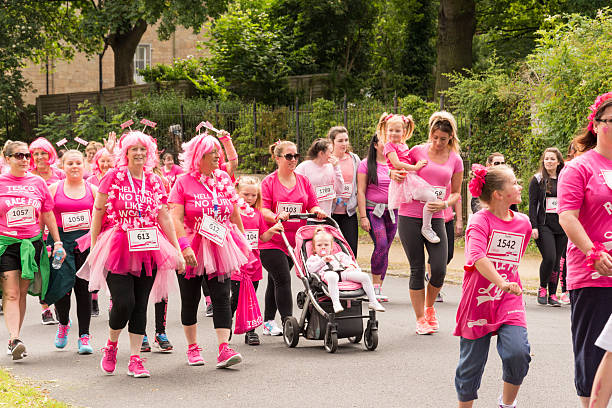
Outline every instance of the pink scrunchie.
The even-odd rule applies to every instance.
[[[482,189],[485,183],[485,177],[487,173],[487,168],[479,164],[473,164],[472,167],[473,178],[470,181],[468,187],[470,192],[473,197],[478,197],[482,194]]]
[[[598,96],[595,101],[594,104],[589,107],[592,113],[588,116],[589,122],[588,126],[588,130],[592,132],[593,130],[593,120],[594,122],[596,112],[599,106],[605,101],[611,98],[612,98],[612,92],[608,92]]]

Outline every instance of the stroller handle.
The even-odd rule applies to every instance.
[[[318,219],[316,213],[299,213],[297,214],[293,214],[289,215],[289,219],[309,220],[315,223],[328,225],[332,226],[337,229],[339,229],[339,226],[336,221],[332,218],[328,216],[323,219]]]

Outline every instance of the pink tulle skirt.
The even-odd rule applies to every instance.
[[[222,247],[196,233],[191,243],[191,247],[194,251],[198,264],[196,267],[187,267],[185,274],[186,279],[196,276],[207,275],[209,280],[216,276],[220,282],[231,276],[231,273],[240,269],[240,267],[248,262],[248,258],[251,251],[249,244],[244,235],[235,224],[230,223],[228,233]]]
[[[415,173],[417,172],[408,172],[403,182],[399,183],[397,181],[391,180],[388,193],[388,205],[391,210],[395,210],[402,204],[412,202],[415,198],[416,193],[425,190],[432,190],[432,186],[422,178]]]
[[[148,251],[130,252],[128,248],[127,234],[123,230],[116,228],[112,228],[100,233],[96,245],[91,251],[84,264],[77,273],[78,277],[89,281],[89,291],[107,289],[106,279],[108,272],[123,275],[129,274],[139,277],[143,273],[151,277],[153,269],[157,269],[156,277],[150,295],[151,300],[158,302],[167,297],[170,289],[175,289],[177,285],[175,271],[178,267],[177,262],[179,255],[177,250],[160,231],[158,237],[160,249]]]

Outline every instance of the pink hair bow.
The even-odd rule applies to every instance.
[[[594,122],[596,112],[600,105],[605,101],[611,98],[612,98],[612,92],[608,92],[598,96],[595,100],[594,104],[589,107],[592,113],[588,116],[589,122],[588,126],[588,130],[592,132],[593,130],[593,120]]]
[[[473,177],[468,186],[470,192],[473,197],[478,197],[482,194],[482,189],[485,183],[485,179],[488,169],[480,164],[473,164],[472,169]]]

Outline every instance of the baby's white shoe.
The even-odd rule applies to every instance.
[[[368,306],[370,308],[368,309],[374,310],[378,312],[384,312],[387,310],[378,302],[370,302]]]
[[[339,303],[333,303],[334,314],[335,313],[340,313],[345,310],[344,309],[341,304],[341,303],[337,302]]]
[[[435,232],[431,227],[432,226],[423,226],[421,230],[422,235],[426,238],[425,239],[431,243],[439,243],[440,239]]]

